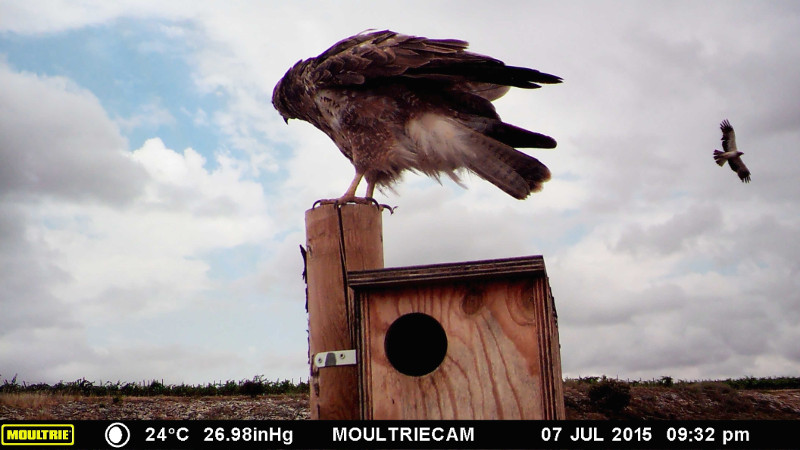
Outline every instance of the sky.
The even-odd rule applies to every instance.
[[[555,137],[557,149],[526,151],[546,164],[554,175],[541,192],[519,202],[476,176],[463,177],[466,188],[408,173],[393,192],[377,193],[378,201],[398,207],[394,214],[383,213],[386,267],[543,255],[558,314],[563,375],[569,377],[606,375],[626,379],[672,378],[689,380],[752,376],[800,376],[800,187],[795,160],[800,149],[800,4],[789,1],[563,1],[450,2],[440,1],[376,2],[48,1],[0,0],[0,380],[53,383],[84,378],[99,382],[159,380],[172,384],[265,378],[307,380],[307,322],[299,245],[305,243],[304,214],[317,199],[341,196],[352,178],[353,168],[324,134],[301,120],[285,124],[270,103],[273,86],[293,63],[319,54],[340,39],[368,29],[390,29],[407,34],[468,40],[472,51],[563,77],[564,83],[535,90],[513,90],[494,103],[504,121]],[[731,121],[753,182],[742,184],[730,169],[713,164],[712,151],[720,146],[720,121]]]

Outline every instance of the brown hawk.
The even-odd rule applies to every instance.
[[[715,162],[722,167],[727,160],[730,167],[739,177],[743,183],[750,183],[750,172],[739,156],[745,154],[737,150],[734,129],[726,118],[721,122],[720,127],[722,134],[722,146],[724,151],[714,150],[713,154]]]
[[[540,87],[537,83],[560,83],[562,78],[527,68],[508,66],[496,59],[466,51],[468,42],[451,39],[438,40],[405,35],[386,30],[360,34],[344,39],[316,57],[300,61],[290,68],[274,88],[273,105],[285,120],[300,119],[309,122],[328,135],[355,167],[355,178],[338,202],[356,201],[356,189],[362,178],[367,181],[366,198],[372,198],[375,186],[391,187],[405,169],[420,172],[437,179],[443,172],[458,183],[457,169],[465,168],[484,178],[515,198],[522,199],[541,189],[542,183],[550,179],[549,169],[538,160],[519,151],[515,147],[554,148],[557,142],[550,137],[505,123],[501,120],[491,102],[505,94],[511,86],[530,89]]]

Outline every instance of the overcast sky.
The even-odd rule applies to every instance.
[[[54,383],[60,380],[131,381],[162,379],[167,383],[202,383],[252,377],[307,379],[307,324],[298,245],[305,242],[304,213],[316,199],[342,195],[354,169],[322,132],[298,120],[285,125],[271,105],[272,86],[297,60],[317,55],[338,40],[370,28],[469,41],[473,51],[564,77],[564,83],[533,91],[515,90],[495,103],[503,120],[557,138],[556,150],[531,150],[554,174],[542,191],[521,202],[475,176],[464,177],[468,189],[411,175],[378,200],[399,207],[394,215],[384,214],[385,259],[387,267],[542,254],[558,309],[564,375],[691,379],[800,375],[800,186],[797,176],[800,135],[800,4],[791,1],[579,2],[294,2],[114,1],[79,2],[4,0],[0,4],[0,379]],[[713,164],[712,151],[720,146],[720,120],[732,122],[753,182],[743,185],[730,169]]]

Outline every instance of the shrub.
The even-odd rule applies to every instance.
[[[264,393],[265,391],[265,387],[263,383],[259,380],[245,380],[241,385],[240,390],[240,394],[249,396],[253,398]]]
[[[631,399],[630,388],[628,384],[620,381],[603,377],[600,381],[591,385],[588,392],[589,398],[592,404],[599,408],[614,412],[619,412],[629,405]]]
[[[662,376],[657,382],[658,385],[665,387],[671,387],[674,385],[673,378],[669,376]]]

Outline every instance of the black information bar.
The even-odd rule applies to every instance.
[[[117,448],[134,449],[322,449],[344,449],[361,448],[384,449],[571,449],[634,449],[795,449],[800,448],[799,421],[475,421],[170,421],[154,420],[146,421],[126,420],[120,421],[28,421],[2,422],[2,448],[48,448],[103,449]]]

